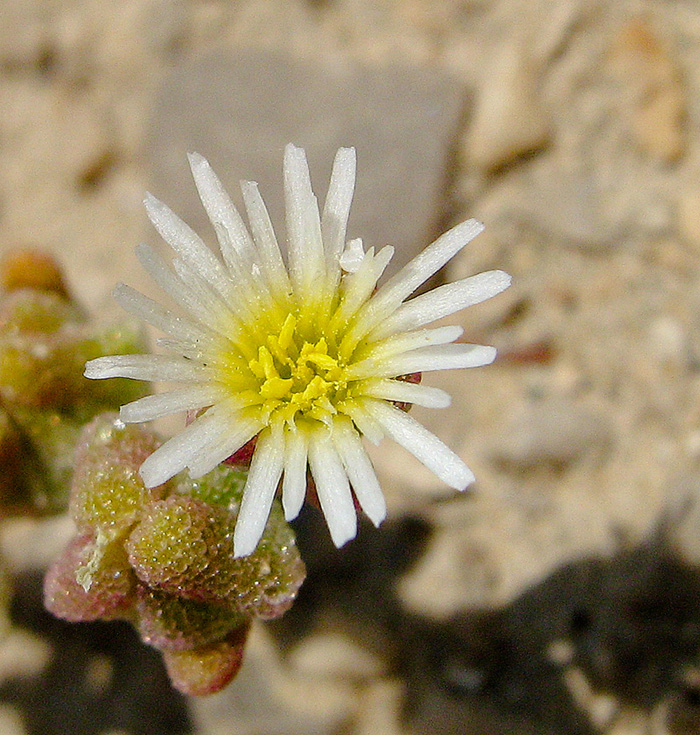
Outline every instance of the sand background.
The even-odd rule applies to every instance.
[[[425,378],[455,396],[449,410],[414,413],[460,453],[479,478],[471,496],[456,499],[400,450],[384,445],[376,457],[393,516],[419,512],[439,529],[417,567],[400,584],[401,597],[410,609],[440,619],[460,609],[505,605],[563,563],[591,554],[610,555],[650,537],[670,517],[672,542],[687,561],[700,560],[697,496],[700,461],[700,6],[690,0],[659,2],[636,0],[316,0],[119,0],[0,0],[0,249],[40,245],[59,256],[76,296],[103,320],[119,316],[108,294],[118,279],[155,294],[138,267],[132,247],[151,236],[140,201],[149,187],[194,224],[201,222],[182,154],[196,144],[233,188],[239,178],[256,178],[277,208],[282,149],[288,138],[308,147],[316,191],[322,196],[334,146],[356,145],[362,191],[350,232],[370,245],[397,244],[404,262],[443,228],[473,215],[486,222],[487,231],[447,267],[449,279],[496,267],[513,274],[510,291],[457,317],[469,340],[497,345],[501,357],[489,368]],[[355,647],[332,654],[356,668],[353,682],[321,663],[339,640],[321,637],[290,664],[281,665],[262,632],[251,653],[267,683],[273,725],[254,724],[261,711],[251,706],[232,723],[226,713],[244,707],[243,687],[196,706],[198,733],[338,732],[339,723],[351,721],[348,732],[395,733],[395,685]],[[651,733],[648,715],[613,708],[600,722],[606,732]],[[281,69],[294,69],[293,79],[272,93],[270,79]],[[318,692],[293,715],[307,686]]]

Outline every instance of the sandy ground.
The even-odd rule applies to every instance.
[[[506,604],[563,563],[590,554],[612,554],[651,535],[665,516],[674,516],[672,539],[687,560],[700,560],[696,505],[700,459],[700,288],[700,7],[691,0],[657,2],[638,0],[394,0],[150,0],[0,0],[0,249],[36,244],[58,254],[79,299],[105,318],[118,314],[108,295],[117,279],[144,286],[132,250],[148,234],[141,204],[143,192],[169,168],[153,157],[161,142],[154,124],[165,105],[160,90],[190,62],[232,53],[281,53],[312,68],[360,67],[381,73],[391,65],[434,72],[463,89],[464,108],[432,161],[443,181],[430,226],[478,216],[488,230],[450,265],[450,278],[498,267],[511,273],[515,284],[504,296],[459,315],[469,341],[495,344],[501,354],[494,366],[463,374],[432,376],[425,382],[450,390],[454,405],[439,414],[416,410],[416,416],[459,451],[479,478],[470,498],[454,499],[399,450],[384,447],[376,460],[394,517],[411,510],[432,519],[439,530],[417,567],[401,583],[401,595],[410,609],[439,618],[461,609]],[[358,717],[356,687],[299,654],[292,683],[280,683],[273,653],[262,633],[251,654],[285,709],[281,722],[305,722],[306,732],[333,732],[350,716],[356,733],[395,733],[395,691],[356,650],[344,653],[362,672],[364,708]],[[231,725],[225,712],[242,698],[234,692],[222,700],[196,705],[201,733],[303,732],[290,725]],[[599,723],[609,733],[656,733],[644,714],[613,711]],[[397,127],[394,153],[410,167],[409,146]],[[292,714],[310,680],[321,694]],[[418,214],[412,233],[426,228],[426,214]],[[285,141],[273,140],[264,154],[276,153]],[[351,140],[362,162],[362,139]],[[231,180],[255,175],[249,171],[236,171]],[[198,110],[183,110],[182,117],[197,118]]]

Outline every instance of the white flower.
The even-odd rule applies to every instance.
[[[306,496],[308,465],[335,545],[340,546],[356,535],[356,515],[352,493],[375,526],[386,517],[385,499],[360,436],[376,444],[386,435],[407,449],[448,485],[461,491],[474,480],[473,474],[456,454],[394,403],[400,402],[442,409],[451,401],[444,391],[402,380],[401,376],[425,371],[482,366],[495,359],[493,347],[458,343],[462,328],[453,325],[425,330],[425,325],[497,294],[508,286],[511,278],[501,271],[484,272],[404,301],[484,228],[472,219],[449,230],[375,291],[376,285],[393,254],[393,247],[364,251],[360,239],[346,243],[346,227],[355,183],[355,151],[351,147],[338,150],[322,214],[313,193],[304,151],[289,144],[284,151],[284,172],[287,236],[287,263],[283,259],[265,206],[254,182],[241,183],[250,232],[206,160],[195,153],[189,156],[196,187],[218,237],[222,261],[213,254],[193,230],[150,194],[144,201],[150,220],[177,254],[171,268],[145,244],[136,251],[147,272],[179,305],[185,315],[177,315],[126,285],[117,285],[114,298],[126,309],[170,336],[157,342],[170,354],[108,356],[89,361],[84,374],[90,378],[120,377],[180,382],[181,388],[133,401],[120,409],[123,422],[144,422],[179,411],[198,410],[201,414],[178,435],[167,441],[143,463],[140,472],[146,487],[156,487],[187,467],[194,478],[204,475],[256,436],[257,440],[234,534],[235,556],[247,556],[257,547],[280,479],[286,519],[296,518]]]

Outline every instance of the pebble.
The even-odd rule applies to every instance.
[[[19,82],[13,85],[7,104],[7,119],[1,123],[3,133],[12,143],[11,153],[7,158],[8,175],[12,178],[13,188],[18,194],[24,190],[33,195],[37,189],[60,188],[64,191],[87,189],[95,179],[102,165],[115,157],[112,138],[108,131],[109,125],[103,114],[87,95],[70,93],[56,87],[39,87]],[[41,116],[45,127],[28,126],[25,121],[33,116]]]
[[[466,142],[466,155],[468,162],[480,169],[488,171],[508,165],[520,157],[540,150],[548,145],[552,136],[552,124],[549,115],[542,104],[539,92],[540,70],[534,60],[530,58],[523,44],[513,43],[510,39],[496,54],[485,82],[477,97],[473,121]]]
[[[693,474],[687,473],[673,484],[669,494],[670,500],[668,504],[664,526],[666,540],[676,554],[686,562],[693,565],[700,565],[700,478]]]
[[[459,83],[439,72],[405,66],[366,69],[347,62],[305,63],[280,53],[252,52],[226,55],[221,52],[177,65],[161,87],[152,119],[149,152],[153,193],[173,208],[196,230],[207,233],[207,224],[187,167],[186,151],[195,150],[207,157],[236,202],[240,202],[236,186],[240,179],[257,180],[281,240],[283,234],[282,159],[283,148],[289,141],[306,148],[315,189],[322,204],[335,150],[342,145],[357,147],[358,177],[347,237],[363,237],[365,247],[392,244],[397,250],[387,272],[395,271],[426,246],[434,236],[444,181],[444,168],[461,112],[463,93]]]
[[[190,708],[197,732],[209,735],[258,735],[263,732],[278,735],[332,735],[338,732],[341,724],[353,713],[353,698],[349,689],[325,684],[306,677],[294,677],[282,662],[273,642],[260,626],[253,626],[246,648],[244,663],[234,682],[221,693],[205,698],[190,698]]]
[[[653,320],[648,326],[648,342],[650,351],[665,364],[680,365],[687,361],[690,351],[689,343],[682,325],[678,320],[668,315],[662,315]]]
[[[612,439],[612,427],[604,411],[590,407],[584,407],[559,399],[547,399],[539,403],[530,405],[520,412],[497,441],[492,451],[493,458],[506,465],[524,469],[531,469],[541,465],[566,466],[590,450],[604,448]]]
[[[51,658],[51,645],[37,635],[19,629],[13,629],[0,644],[0,682],[7,683],[10,679],[36,677],[44,670]],[[0,732],[6,732],[0,728]]]
[[[583,672],[578,667],[569,667],[565,672],[565,681],[568,689],[576,704],[587,713],[595,727],[600,730],[608,728],[614,723],[619,714],[619,705],[612,696],[604,693],[596,693]]]
[[[68,516],[59,516],[41,520],[19,517],[5,519],[0,528],[0,554],[12,573],[27,572],[46,569],[61,552],[76,531],[73,522]]]
[[[582,166],[561,166],[554,162],[548,162],[547,166],[533,173],[526,186],[504,203],[505,208],[513,211],[517,217],[538,231],[544,231],[548,234],[583,251],[600,252],[607,250],[617,241],[622,224],[606,210],[604,204],[605,198],[595,177]]]
[[[636,18],[627,22],[613,42],[610,55],[610,70],[624,91],[620,101],[629,110],[631,131],[642,150],[653,158],[663,162],[669,162],[677,159],[684,153],[685,141],[683,126],[686,110],[686,98],[679,68],[673,56],[669,53],[651,25],[644,19]]]
[[[24,725],[23,718],[18,710],[10,705],[2,704],[0,707],[0,731],[5,735],[25,735],[27,731]]]
[[[362,680],[380,676],[385,666],[368,651],[358,646],[345,636],[334,633],[319,633],[306,639],[294,648],[288,657],[288,663],[297,675],[330,679]]]
[[[400,717],[404,696],[404,687],[400,681],[378,681],[373,686],[369,687],[363,698],[354,732],[358,735],[404,735],[405,730],[400,724]]]
[[[2,14],[2,23],[0,23],[0,61],[5,67],[10,69],[40,67],[46,50],[46,35],[43,20],[44,9],[40,0],[28,0],[21,2],[3,3]]]
[[[695,249],[700,251],[700,187],[693,187],[691,186],[680,193],[677,211],[677,222],[680,235]]]

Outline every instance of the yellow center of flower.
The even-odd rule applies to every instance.
[[[257,387],[239,393],[245,404],[259,406],[261,420],[265,423],[280,421],[293,424],[296,419],[302,417],[317,420],[330,425],[333,415],[338,412],[338,404],[348,396],[348,384],[345,368],[333,346],[329,344],[325,336],[316,335],[310,340],[299,335],[297,318],[289,313],[278,335],[268,335],[265,344],[258,347],[256,356],[248,361],[247,365]]]

